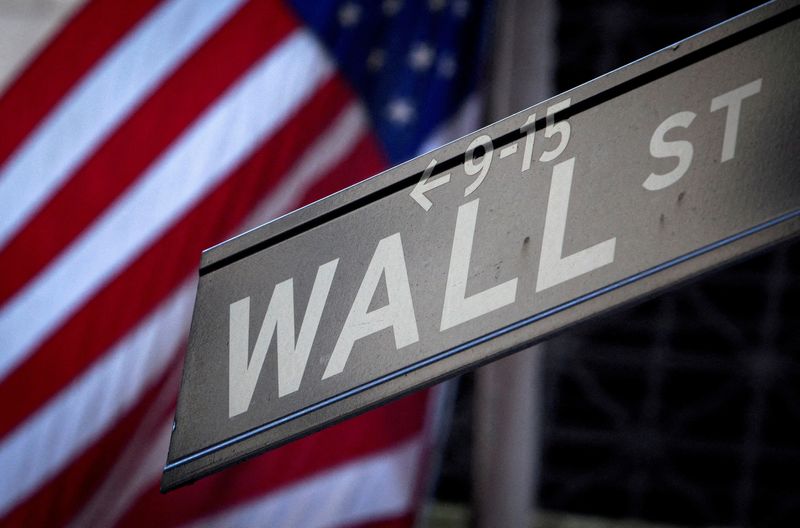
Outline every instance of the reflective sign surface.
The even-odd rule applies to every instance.
[[[519,349],[575,322],[643,297],[760,248],[800,233],[800,177],[796,158],[800,141],[800,25],[797,2],[766,6],[511,117],[324,200],[211,249],[204,254],[182,387],[163,485],[167,490],[399,395]]]

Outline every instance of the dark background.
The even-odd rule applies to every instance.
[[[800,243],[782,246],[715,273],[658,298],[571,330],[548,342],[544,360],[542,448],[538,493],[532,500],[540,509],[614,518],[632,518],[683,525],[770,526],[800,526],[800,276]],[[677,1],[653,3],[615,0],[589,2],[566,0],[559,2],[557,87],[559,93],[725,20],[759,4],[751,1]],[[437,501],[470,503],[473,375],[460,378],[454,415],[436,491]]]

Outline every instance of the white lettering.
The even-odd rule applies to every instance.
[[[464,170],[467,175],[472,176],[478,174],[476,180],[466,187],[464,194],[465,198],[477,189],[483,182],[490,168],[493,156],[493,146],[491,138],[487,135],[481,135],[474,139],[468,147],[465,156]],[[484,150],[476,164],[475,150],[480,147]]]
[[[725,162],[733,158],[735,155],[739,121],[742,101],[746,98],[759,93],[761,89],[762,79],[758,79],[712,99],[710,111],[717,111],[723,108],[728,108],[724,133],[721,157],[721,162]]]
[[[654,132],[650,142],[650,152],[652,156],[657,158],[678,157],[679,161],[675,168],[667,173],[662,175],[651,173],[643,183],[643,187],[652,191],[663,189],[677,182],[687,171],[691,163],[693,155],[693,145],[688,141],[664,141],[664,135],[670,130],[677,127],[688,128],[696,116],[694,112],[684,111],[670,116],[659,125]]]
[[[432,206],[431,200],[426,197],[425,193],[443,185],[449,183],[451,175],[448,173],[441,176],[434,180],[429,179],[437,163],[434,157],[429,163],[418,182],[412,190],[410,196],[427,212]]]
[[[440,329],[445,330],[478,317],[514,302],[516,293],[517,277],[466,298],[466,287],[468,278],[479,200],[475,199],[459,207],[457,216],[445,293]]]
[[[579,276],[611,263],[614,259],[616,238],[612,238],[563,258],[562,255],[575,157],[554,165],[546,215],[536,290],[538,292]]]
[[[366,272],[322,378],[326,379],[342,372],[351,352],[355,341],[390,327],[393,331],[397,350],[416,342],[419,338],[400,234],[396,233],[379,242]],[[380,280],[382,274],[385,278],[389,304],[371,312],[367,312]]]
[[[560,134],[560,141],[557,147],[550,151],[543,152],[540,157],[540,161],[545,162],[549,162],[554,160],[565,150],[570,138],[570,126],[569,122],[565,120],[557,123],[554,121],[556,113],[569,108],[572,100],[568,98],[553,105],[547,109],[546,118],[545,138],[550,138],[556,134]]]
[[[281,397],[298,390],[338,263],[337,258],[319,267],[296,343],[295,330],[293,279],[288,279],[275,286],[251,356],[248,361],[249,342],[250,296],[230,304],[229,337],[229,418],[242,413],[248,409],[273,336],[277,330],[278,392]]]

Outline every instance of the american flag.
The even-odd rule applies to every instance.
[[[261,456],[165,496],[158,493],[174,409],[201,250],[303,204],[313,201],[476,127],[480,108],[475,82],[480,68],[485,6],[463,0],[369,1],[97,0],[80,7],[8,87],[0,99],[0,427],[0,525],[140,526],[145,525],[293,526],[408,525],[413,521],[424,484],[436,398],[423,391]]]

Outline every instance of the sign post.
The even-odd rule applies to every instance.
[[[172,489],[408,392],[524,348],[582,320],[648,296],[742,256],[800,234],[800,177],[796,158],[800,141],[800,7],[796,1],[767,5],[501,121],[332,196],[204,252],[180,397],[161,489]]]

